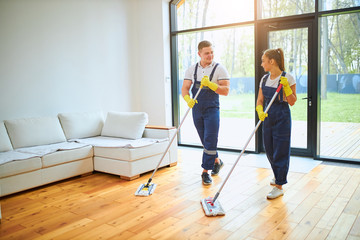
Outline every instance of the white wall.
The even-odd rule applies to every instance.
[[[156,125],[165,125],[172,126],[171,103],[171,86],[170,75],[171,77],[170,55],[169,0],[136,0],[133,6],[134,17],[133,21],[136,31],[134,34],[134,44],[132,50],[134,54],[134,63],[132,72],[134,73],[135,81],[133,96],[134,109],[137,111],[146,111],[149,115],[149,123]]]
[[[125,111],[131,110],[129,91],[131,87],[129,76],[128,48],[129,42],[129,14],[127,1],[123,0],[92,1],[64,0],[55,1],[39,0],[0,0],[0,120],[6,119],[47,115],[55,115],[60,112],[68,112],[102,110],[106,112],[110,110]]]
[[[149,115],[149,124],[158,125],[171,125],[171,112],[170,79],[166,80],[170,75],[169,16],[168,0],[19,0],[0,0],[0,120],[17,118],[56,115],[61,112],[112,111],[146,111]]]

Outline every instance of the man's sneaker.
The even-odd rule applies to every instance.
[[[214,166],[213,170],[211,171],[211,175],[214,176],[218,175],[218,174],[220,170],[224,165],[224,164],[220,158],[219,161],[220,159],[220,163],[215,163]]]
[[[207,172],[203,172],[202,175],[202,181],[204,185],[210,185],[212,182],[212,180],[210,176]]]
[[[276,186],[275,179],[276,178],[272,178],[270,181],[270,185],[274,186],[275,184]]]
[[[269,194],[268,192],[267,199],[274,199],[279,197],[283,195],[284,195],[283,189],[280,189],[276,187],[275,186]]]

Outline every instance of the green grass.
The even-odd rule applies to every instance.
[[[327,99],[321,99],[321,121],[326,122],[347,122],[360,123],[360,94],[347,94],[331,93],[327,93]]]
[[[321,121],[326,122],[349,122],[360,123],[360,94],[349,94],[327,93],[327,99],[321,99]],[[237,95],[233,95],[220,98],[221,110],[221,117],[234,118],[253,118],[255,113],[255,99],[254,94],[241,94]],[[298,99],[294,106],[290,107],[293,120],[305,121],[307,118],[307,100],[301,99],[306,97],[306,94],[297,94]]]
[[[321,99],[321,122],[349,122],[360,123],[360,94],[349,94],[327,93],[327,99]],[[220,99],[221,117],[232,118],[246,118],[250,119],[255,117],[255,99],[254,94],[239,94],[237,95],[221,96]],[[294,106],[290,107],[293,120],[306,121],[307,119],[307,100],[301,99],[306,97],[306,94],[297,94],[298,99]],[[186,104],[182,98],[180,98],[182,112],[186,112],[184,108]]]

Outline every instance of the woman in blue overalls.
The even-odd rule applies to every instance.
[[[291,117],[289,105],[294,105],[297,99],[296,94],[296,82],[290,74],[285,72],[284,63],[284,57],[283,50],[279,48],[277,49],[269,49],[265,51],[262,57],[262,66],[267,74],[261,79],[256,109],[259,118],[263,123],[263,140],[266,154],[272,168],[275,177],[271,180],[270,185],[274,186],[272,190],[267,196],[268,199],[273,199],[283,195],[283,190],[282,185],[287,184],[287,176],[289,167],[290,153],[291,123]],[[280,83],[283,85],[277,97],[266,114],[264,112]]]
[[[190,108],[192,108],[193,118],[194,124],[204,148],[201,167],[202,165],[203,171],[201,177],[204,185],[208,185],[212,183],[212,179],[208,173],[211,169],[211,175],[217,175],[224,163],[219,159],[217,151],[218,134],[220,121],[219,102],[219,95],[229,95],[230,78],[228,73],[224,67],[213,61],[214,56],[211,42],[205,40],[200,42],[198,45],[198,54],[201,59],[200,62],[193,65],[186,71],[182,88],[182,95]],[[191,86],[192,97],[194,97],[202,84],[203,87],[196,100],[192,99],[189,94]]]

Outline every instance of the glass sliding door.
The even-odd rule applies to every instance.
[[[285,70],[293,75],[296,81],[296,92],[298,100],[295,105],[290,107],[292,119],[292,123],[291,146],[294,148],[307,148],[307,140],[308,126],[307,121],[308,117],[307,108],[307,101],[303,100],[307,98],[308,90],[307,82],[308,76],[308,37],[308,28],[298,28],[294,29],[291,29],[275,31],[269,31],[269,48],[277,48],[281,47],[284,51],[285,63]]]
[[[360,19],[360,12],[354,13],[323,17],[320,20],[321,30],[321,75],[320,79],[321,83],[320,94],[320,156],[324,158],[330,158],[352,160],[360,161]]]
[[[310,83],[310,64],[309,54],[311,45],[309,43],[309,34],[311,26],[311,22],[306,22],[302,24],[286,25],[278,25],[266,24],[262,27],[267,33],[267,48],[281,48],[284,50],[285,64],[285,71],[290,73],[296,79],[296,87],[297,101],[294,106],[290,106],[292,119],[291,142],[292,153],[296,153],[308,156],[314,155],[311,148],[311,140],[310,136],[312,132],[310,121],[310,116],[312,113],[312,101],[310,88],[308,83]]]

